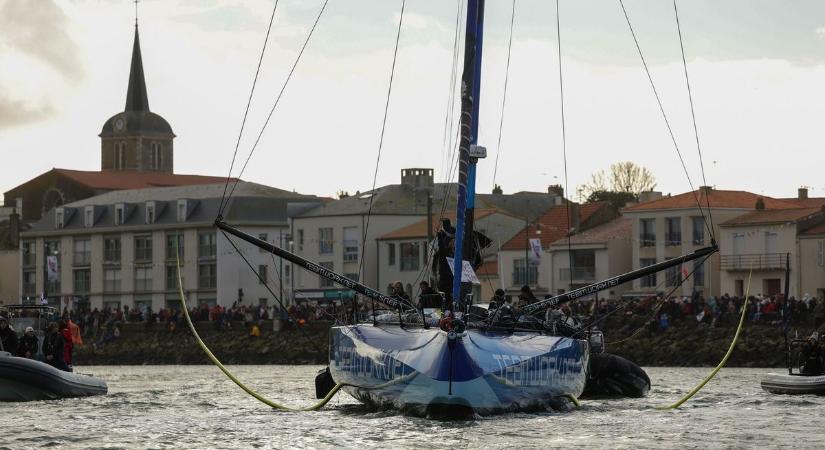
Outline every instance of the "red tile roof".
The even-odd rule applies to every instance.
[[[809,236],[816,235],[821,235],[825,234],[825,223],[818,225],[804,231],[805,232],[803,232],[799,234]]]
[[[804,199],[794,198],[785,198],[781,199],[781,200],[795,203],[801,207],[808,208],[816,208],[820,207],[825,206],[825,198],[819,197],[821,198],[808,198]]]
[[[570,237],[570,244],[603,244],[615,239],[630,238],[632,233],[632,219],[624,217],[619,217],[609,222],[581,232]],[[566,246],[568,241],[566,238],[561,238],[550,245],[562,245]]]
[[[567,236],[568,232],[568,209],[566,205],[558,205],[549,209],[530,226],[522,230],[502,246],[502,250],[524,250],[526,246],[527,235],[529,227],[529,238],[536,238],[540,239],[543,248],[560,239]],[[583,223],[602,208],[606,208],[611,205],[607,202],[598,202],[596,203],[585,204],[580,206],[580,223]],[[541,234],[536,234],[536,224],[540,224]]]
[[[692,209],[697,207],[697,197],[700,204],[704,207],[709,203],[712,208],[732,208],[755,209],[756,201],[760,198],[764,201],[765,209],[783,209],[799,207],[799,205],[792,201],[777,199],[744,191],[732,191],[712,189],[701,189],[637,204],[624,209],[623,212],[629,212],[666,209]]]
[[[134,189],[154,187],[167,187],[206,184],[222,183],[226,182],[226,177],[214,176],[189,175],[154,172],[120,171],[83,171],[54,168],[54,172],[69,178],[92,189],[111,190]]]
[[[427,238],[427,220],[424,219],[420,221],[393,231],[379,237],[379,240],[403,239],[414,238]],[[441,217],[448,218],[455,224],[455,219],[456,215],[453,210],[452,212],[446,212],[442,215],[434,214],[432,217],[433,237],[441,226]],[[475,209],[474,216],[476,221],[496,213],[507,214],[497,209]]]
[[[822,208],[795,208],[791,209],[765,210],[750,212],[724,222],[719,226],[731,227],[729,226],[750,225],[796,222],[822,212]]]

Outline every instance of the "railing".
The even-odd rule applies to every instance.
[[[665,246],[680,246],[682,243],[682,236],[681,232],[669,232],[671,233],[666,233],[665,238]]]
[[[655,246],[656,242],[656,238],[655,234],[641,234],[640,237],[640,246],[643,247],[651,247]]]
[[[592,281],[595,280],[595,267],[573,267],[572,272],[572,279],[571,276],[571,268],[559,268],[559,279],[563,281],[568,280]]]
[[[343,259],[346,262],[353,262],[358,261],[358,241],[353,241],[345,240],[343,243],[344,248]]]
[[[534,286],[538,284],[538,267],[529,267],[527,271],[522,267],[518,267],[513,270],[512,276],[512,286],[530,285]]]
[[[74,252],[73,257],[73,264],[77,266],[80,265],[89,265],[91,260],[91,250],[86,250],[84,251],[78,251]]]
[[[720,259],[720,267],[724,270],[757,270],[782,270],[786,269],[786,254],[782,253],[764,253],[762,254],[726,255],[722,255]]]
[[[705,239],[704,233],[693,233],[692,237],[692,241],[693,245],[704,245]]]

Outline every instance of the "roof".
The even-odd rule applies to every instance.
[[[129,205],[124,223],[117,227],[146,227],[154,230],[160,225],[183,226],[195,223],[212,223],[219,214],[224,183],[207,185],[157,188],[114,191],[64,205],[63,208],[73,208],[76,212],[66,215],[64,227],[55,231],[55,209],[50,210],[43,218],[32,225],[31,233],[58,231],[62,233],[74,231],[93,230],[97,227],[114,227],[115,205],[122,204]],[[323,199],[247,182],[241,182],[223,211],[224,219],[230,223],[261,223],[286,226],[288,218]],[[179,223],[177,219],[177,200],[188,200],[189,209],[185,223]],[[95,226],[87,229],[84,225],[84,215],[82,211],[86,206],[94,206]],[[146,225],[146,208],[149,201],[155,202],[155,223]]]
[[[821,235],[825,234],[825,223],[823,223],[815,226],[800,233],[799,234],[803,236],[812,236]]]
[[[570,237],[570,245],[585,244],[605,244],[612,240],[631,237],[633,220],[626,217],[620,217],[608,222],[575,234]],[[563,237],[550,245],[554,246],[567,245],[569,240]]]
[[[780,200],[796,203],[799,207],[810,208],[816,208],[820,207],[825,206],[825,198],[822,197],[818,198],[808,198],[802,199],[798,198],[784,198]]]
[[[227,177],[195,175],[176,174],[160,172],[116,171],[84,171],[54,168],[53,172],[67,177],[92,189],[99,190],[109,190],[134,189],[156,187],[184,186],[217,183],[225,183]],[[237,180],[233,178],[231,182]]]
[[[130,72],[125,111],[150,111],[149,107],[148,98],[142,62],[142,57],[140,48],[138,28],[136,23],[135,31],[130,69]]]
[[[546,248],[552,243],[562,238],[567,236],[569,228],[568,213],[567,205],[560,205],[552,207],[548,210],[537,219],[534,224],[523,229],[502,246],[502,250],[523,250],[526,246],[527,238],[537,238],[541,240],[542,247]],[[580,205],[580,224],[584,224],[589,219],[597,212],[603,209],[611,206],[609,202],[597,202]],[[540,225],[541,234],[536,234],[536,224]]]
[[[673,196],[664,197],[624,208],[622,212],[630,212],[667,209],[697,209],[697,200],[704,207],[708,204],[713,208],[730,208],[755,209],[757,199],[762,199],[766,209],[784,209],[798,207],[797,203],[756,194],[745,191],[735,191],[711,189],[700,189],[695,191],[691,191]]]
[[[427,237],[427,218],[420,221],[393,231],[377,238],[379,240],[384,240]],[[433,213],[431,222],[432,226],[432,235],[434,236],[441,226],[441,218],[449,218],[454,224],[456,215],[455,210],[441,215]],[[474,212],[474,217],[476,221],[497,213],[501,213],[501,211],[494,209],[476,209]]]
[[[813,215],[822,213],[822,208],[795,208],[791,209],[767,210],[761,210],[748,213],[742,215],[724,222],[719,225],[727,227],[744,225],[773,224],[796,222],[806,219]]]

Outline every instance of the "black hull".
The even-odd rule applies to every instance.
[[[11,402],[45,400],[106,394],[108,390],[106,382],[98,378],[91,376],[62,371],[42,362],[29,359],[11,356],[7,353],[0,353],[0,401]]]

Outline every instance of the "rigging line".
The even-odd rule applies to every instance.
[[[239,133],[229,170],[225,184],[218,211],[223,211],[224,203],[234,164],[236,159],[248,114],[255,89],[270,33],[274,19],[274,17],[278,4],[278,0],[276,0],[274,5],[259,59],[249,96]]]
[[[321,17],[324,12],[329,0],[325,0],[290,70],[263,125],[237,178],[223,206],[226,207],[238,184],[242,175],[245,170],[265,131],[285,91],[304,52],[307,47],[310,40],[316,29]],[[219,213],[222,214],[222,209]]]
[[[512,4],[507,53],[504,84],[501,108],[495,161],[494,165],[493,182],[493,187],[496,186],[497,169],[501,150],[501,144],[505,107],[506,103],[509,74],[514,23],[516,0],[512,0]]]
[[[700,213],[703,219],[706,219],[701,203],[694,188],[681,152],[676,141],[674,133],[668,119],[648,66],[644,57],[634,30],[631,23],[627,12],[622,0],[618,0],[632,36],[638,53],[642,62],[646,74],[652,89],[673,144],[683,169]],[[708,221],[704,220],[706,227],[708,227]],[[709,229],[709,234],[713,236],[712,230]]]
[[[441,171],[443,172],[448,156],[448,150],[450,143],[450,138],[452,134],[452,122],[451,118],[453,114],[453,108],[455,96],[456,63],[460,21],[460,14],[463,4],[463,0],[457,0],[456,22],[454,30],[453,51],[451,62],[451,73],[448,88],[447,103],[446,107],[442,143],[445,155],[441,159]]]
[[[708,187],[706,179],[701,148],[700,143],[692,96],[691,86],[690,84],[686,62],[684,46],[676,0],[673,0],[674,11],[675,15],[680,46],[683,65],[691,113],[694,132],[699,159],[702,176],[703,184]],[[708,215],[710,222],[711,238],[715,241],[713,222],[709,194],[705,191],[705,197],[707,204]]]
[[[557,43],[559,74],[560,104],[561,121],[562,143],[565,187],[565,191],[570,195],[568,188],[568,168],[566,150],[566,133],[564,107],[563,72],[562,61],[560,27],[559,0],[556,0]],[[573,290],[574,269],[573,264],[574,260],[572,252],[572,242],[571,244],[573,230],[571,224],[571,204],[569,200],[565,202],[567,221],[567,232],[568,262],[570,270],[570,279],[569,290]]]
[[[375,193],[375,189],[381,153],[383,146],[389,107],[397,58],[400,37],[403,21],[406,0],[402,0],[393,56],[385,104],[376,160],[371,194],[369,198],[369,205],[362,240],[362,249],[365,249],[366,241],[368,232]],[[362,271],[364,262],[364,252],[362,251],[360,259],[358,272],[359,276],[363,277]]]

